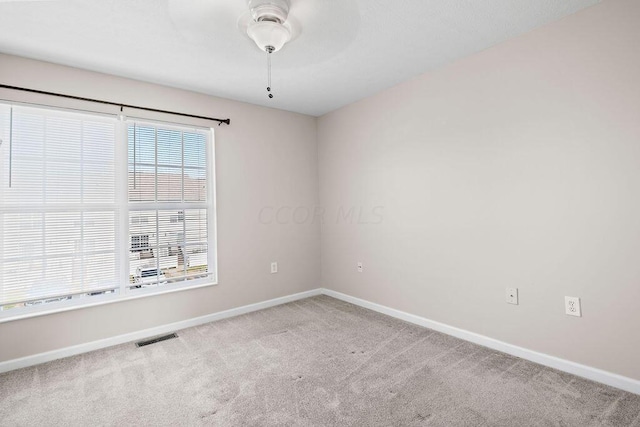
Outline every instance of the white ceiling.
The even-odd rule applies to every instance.
[[[599,2],[594,0],[291,0],[290,18],[301,28],[300,35],[272,57],[274,99],[268,99],[266,89],[266,56],[237,27],[238,17],[247,10],[246,0],[0,0],[0,52],[38,59],[191,90],[222,97],[318,116],[392,86],[400,82],[491,46]]]

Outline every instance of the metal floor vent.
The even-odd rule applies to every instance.
[[[159,342],[179,337],[176,333],[172,333],[170,334],[153,338],[150,339],[137,342],[136,345],[137,347],[141,347],[145,346]]]

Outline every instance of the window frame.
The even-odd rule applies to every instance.
[[[217,239],[215,207],[215,157],[214,134],[213,128],[204,128],[187,125],[179,125],[172,123],[138,119],[123,120],[123,130],[125,134],[126,150],[128,150],[128,126],[133,125],[142,127],[147,126],[159,128],[165,130],[173,130],[182,132],[192,129],[205,133],[206,137],[205,146],[207,191],[206,196],[206,202],[195,201],[184,201],[180,202],[157,200],[152,202],[148,201],[128,201],[128,190],[120,193],[127,208],[126,212],[127,218],[123,223],[127,229],[126,237],[129,241],[131,223],[128,216],[131,211],[174,210],[182,212],[183,225],[186,209],[202,209],[202,207],[195,207],[189,208],[182,206],[186,204],[206,206],[207,214],[207,264],[214,267],[209,269],[207,278],[186,280],[171,284],[170,287],[177,289],[189,288],[203,284],[217,284]],[[122,254],[128,257],[122,265],[126,266],[121,273],[127,277],[121,277],[121,294],[142,294],[147,293],[156,294],[162,287],[133,288],[129,280],[130,267],[127,250]],[[128,189],[128,155],[124,157],[123,172],[118,176],[123,181],[118,183]],[[156,154],[156,170],[164,166],[158,163]],[[149,250],[154,251],[154,246],[150,245]],[[184,172],[184,164],[182,168]]]
[[[116,132],[114,152],[115,166],[116,216],[118,217],[115,229],[116,263],[119,267],[120,275],[117,280],[117,290],[106,293],[94,292],[98,295],[82,294],[81,298],[73,298],[49,304],[42,303],[0,311],[0,323],[73,310],[126,301],[187,290],[214,286],[218,284],[216,176],[215,149],[215,135],[214,128],[163,120],[143,119],[83,110],[70,109],[47,105],[6,101],[0,102],[9,107],[26,107],[104,117],[114,117],[116,125]],[[131,290],[129,280],[129,260],[130,242],[129,229],[130,225],[128,191],[128,145],[127,126],[131,121],[165,129],[175,129],[183,132],[192,129],[205,134],[207,198],[205,202],[207,214],[207,278],[173,283],[167,286],[160,286]],[[182,216],[184,221],[184,210]]]

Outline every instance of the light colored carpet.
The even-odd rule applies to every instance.
[[[0,426],[68,425],[168,425],[324,425],[539,426],[640,426],[640,397],[541,366],[339,301],[326,296],[319,296],[245,315],[179,331],[179,338],[139,348],[130,343],[0,375]]]

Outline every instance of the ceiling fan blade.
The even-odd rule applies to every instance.
[[[168,0],[168,9],[169,15],[176,29],[186,38],[191,42],[195,42],[202,41],[203,38],[216,38],[216,35],[234,28],[238,18],[246,9],[246,4],[241,1],[226,1],[226,2],[206,0]]]
[[[355,40],[360,23],[360,12],[356,0],[291,0],[291,5],[288,22],[290,19],[293,29],[297,31],[297,38],[282,49],[296,52],[297,64],[291,63],[284,55],[280,63],[286,67],[297,67],[326,61],[334,57],[349,46],[351,41]]]

